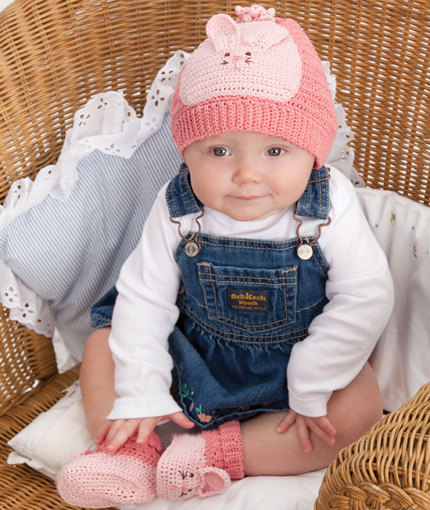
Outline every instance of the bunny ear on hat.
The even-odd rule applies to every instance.
[[[223,14],[219,14],[210,18],[206,26],[206,31],[208,38],[212,43],[216,51],[226,51],[237,45],[240,41],[240,30],[237,24],[229,15]]]

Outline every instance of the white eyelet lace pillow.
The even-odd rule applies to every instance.
[[[142,118],[138,118],[120,92],[108,92],[97,95],[75,114],[73,127],[69,130],[58,162],[41,170],[34,181],[22,178],[13,184],[4,204],[0,209],[0,287],[1,303],[10,309],[10,317],[50,337],[55,333],[54,340],[60,371],[80,360],[84,343],[91,331],[89,320],[89,308],[115,283],[121,266],[138,241],[146,217],[157,191],[179,168],[181,161],[170,133],[170,104],[182,64],[189,55],[178,50],[159,72],[150,90]],[[335,105],[340,128],[327,163],[339,168],[355,183],[361,181],[352,166],[353,151],[347,146],[351,133],[345,122],[345,113],[341,105]],[[325,62],[326,75],[334,98],[335,80],[329,73],[329,65]]]

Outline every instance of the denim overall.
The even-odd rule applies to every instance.
[[[174,361],[173,377],[179,401],[186,415],[203,429],[211,428],[231,419],[244,419],[263,411],[283,411],[289,408],[286,381],[286,370],[292,347],[307,336],[308,327],[314,317],[320,313],[327,302],[325,291],[328,267],[317,240],[320,236],[301,238],[298,227],[296,238],[282,242],[216,237],[196,232],[185,235],[177,248],[176,260],[181,269],[182,279],[177,304],[181,313],[174,331],[169,338],[170,352]],[[306,189],[296,205],[296,216],[327,220],[329,211],[329,171],[323,167],[313,171]],[[185,168],[171,181],[166,191],[166,199],[172,220],[180,224],[175,218],[202,211],[202,207],[190,187],[188,170]],[[110,326],[117,291],[114,287],[91,309],[92,327]],[[310,258],[298,257],[298,247],[302,245]]]
[[[328,266],[317,240],[319,236],[301,239],[298,227],[297,238],[280,242],[212,236],[197,231],[183,235],[174,257],[181,269],[182,281],[177,301],[180,316],[175,329],[169,339],[170,352],[174,361],[173,375],[180,403],[186,415],[203,429],[211,428],[231,419],[244,419],[262,411],[280,411],[289,409],[286,379],[286,369],[293,345],[307,337],[309,324],[322,310],[327,301],[325,290]],[[296,216],[327,219],[329,210],[329,174],[326,167],[313,171],[306,189],[296,206]],[[170,183],[166,191],[166,198],[172,222],[181,223],[175,219],[188,214],[203,211],[190,186],[188,169],[184,168]],[[299,257],[297,247],[304,244],[306,256]]]

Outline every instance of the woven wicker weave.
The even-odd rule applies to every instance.
[[[316,505],[314,510],[324,510],[330,508],[342,510],[364,510],[369,509],[386,510],[430,510],[430,445],[429,441],[430,423],[430,382],[419,391],[415,397],[405,404],[397,411],[388,415],[385,419],[378,423],[362,438],[340,452],[337,458],[331,465],[324,479]]]
[[[233,13],[235,1],[145,0],[16,0],[0,14],[0,204],[14,179],[24,176],[34,177],[39,169],[56,161],[67,129],[71,126],[73,113],[94,94],[108,89],[123,90],[129,103],[140,113],[144,104],[146,92],[157,71],[174,49],[190,50],[203,38],[206,19],[220,10]],[[275,7],[279,15],[290,15],[297,19],[312,39],[322,59],[329,60],[337,79],[338,101],[344,105],[354,134],[355,165],[369,186],[394,190],[425,204],[430,204],[430,115],[428,106],[430,98],[429,72],[430,56],[430,2],[425,0],[279,0],[262,3],[267,7]],[[322,488],[317,509],[361,510],[367,508],[382,510],[430,509],[426,493],[429,481],[428,409],[424,403],[429,400],[424,392],[420,412],[411,409],[392,416],[359,442],[342,452],[331,467]],[[61,397],[61,391],[77,377],[77,369],[61,376],[57,374],[50,340],[8,320],[6,311],[0,312],[0,509],[61,509],[72,508],[59,500],[52,482],[28,468],[6,466],[7,440]]]

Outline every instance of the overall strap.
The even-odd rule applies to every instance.
[[[170,215],[170,217],[175,218],[189,214],[200,212],[203,205],[196,197],[193,192],[191,187],[188,168],[183,164],[179,172],[170,182],[166,190],[166,199]]]
[[[307,186],[303,194],[297,202],[296,211],[296,215],[301,216],[312,217],[320,219],[327,219],[330,208],[329,183],[330,175],[329,170],[324,166],[318,169],[313,169]]]

